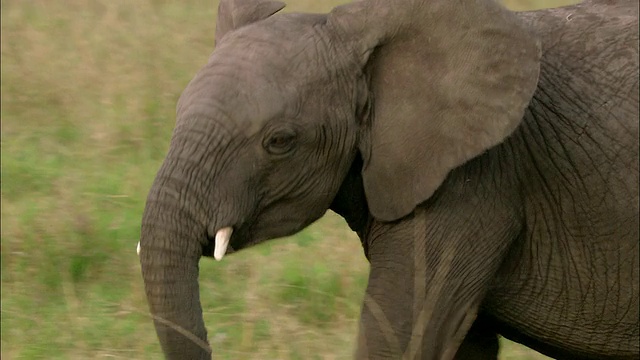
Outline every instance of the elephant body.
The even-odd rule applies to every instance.
[[[466,272],[465,277],[483,276],[488,282],[483,285],[478,324],[473,327],[457,358],[496,358],[498,333],[553,357],[572,359],[638,358],[638,293],[638,114],[637,37],[637,17],[628,8],[590,4],[521,14],[522,18],[540,34],[543,52],[537,89],[518,129],[501,144],[452,171],[431,200],[418,206],[412,220],[418,224],[387,225],[372,218],[360,219],[362,208],[338,204],[337,210],[349,220],[367,248],[375,248],[374,239],[393,237],[394,249],[384,248],[379,251],[380,261],[372,260],[372,277],[377,275],[375,266],[383,261],[380,277],[392,276],[381,286],[379,304],[390,301],[387,317],[411,318],[417,311],[396,303],[413,303],[413,281],[400,282],[406,287],[407,300],[390,299],[383,288],[398,290],[398,279],[412,279],[414,269],[407,269],[407,274],[389,274],[384,259],[397,249],[398,238],[415,239],[415,228],[423,229],[417,237],[430,265],[424,273],[437,273],[441,255],[455,242],[459,242],[458,258],[468,257],[469,265],[452,266],[451,271]],[[617,49],[606,54],[586,51],[590,38],[609,43]],[[364,190],[349,188],[347,192],[361,195],[359,200],[347,194],[348,202],[366,203]],[[405,251],[395,257],[412,257],[415,250],[408,242]],[[593,18],[593,26],[585,29],[582,19]],[[377,334],[366,348],[372,348],[383,335]],[[411,339],[412,323],[402,330]],[[477,258],[492,261],[482,268]],[[463,282],[457,286],[466,290],[473,285]],[[381,280],[370,278],[369,284],[380,284]],[[443,218],[452,228],[442,229]],[[368,249],[368,259],[377,254]],[[617,19],[604,23],[601,18]],[[474,342],[485,350],[474,349]],[[451,318],[442,317],[443,325]],[[496,247],[485,247],[493,241]]]
[[[516,237],[495,280],[495,285],[485,303],[488,312],[508,327],[502,332],[553,356],[568,358],[638,358],[639,345],[638,202],[638,122],[633,120],[638,112],[638,76],[631,70],[637,63],[637,19],[632,13],[626,14],[619,8],[610,5],[576,10],[571,8],[546,11],[535,15],[535,26],[542,34],[543,54],[539,84],[521,126],[505,144],[496,149],[498,157],[518,149],[511,162],[501,162],[501,166],[516,169],[514,181],[520,185],[512,191],[521,193],[522,232]],[[602,43],[610,42],[617,49],[607,54],[585,51],[578,37],[599,39]],[[581,30],[571,26],[573,16],[597,19],[604,16],[618,20]],[[585,54],[578,59],[572,56],[577,53]]]
[[[499,334],[559,359],[639,359],[639,350],[638,65],[638,7],[632,1],[589,1],[572,7],[514,14],[487,0],[457,4],[438,0],[404,3],[364,1],[339,7],[327,15],[276,14],[284,5],[276,1],[232,1],[220,3],[214,55],[182,94],[171,148],[150,192],[143,220],[140,254],[147,294],[160,341],[168,358],[210,358],[198,295],[197,262],[201,256],[221,256],[268,239],[295,233],[331,209],[341,215],[360,238],[371,267],[361,318],[356,359],[497,359]],[[459,24],[452,27],[447,18],[455,16]]]

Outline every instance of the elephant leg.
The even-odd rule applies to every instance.
[[[498,334],[480,315],[474,322],[457,351],[454,360],[498,360],[499,345]]]
[[[497,207],[496,202],[476,202],[467,200],[446,204],[433,203],[428,207],[416,209],[413,214],[399,222],[391,223],[374,222],[368,235],[369,253],[371,268],[360,323],[359,345],[356,359],[453,359],[459,346],[474,323],[478,310],[511,243],[518,235],[521,229],[513,217],[514,212]],[[480,353],[488,355],[492,346],[491,339],[482,337],[475,330],[464,345],[462,354],[487,346],[487,350]]]

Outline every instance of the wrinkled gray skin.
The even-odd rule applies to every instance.
[[[199,257],[212,255],[214,234],[223,227],[235,228],[229,245],[235,251],[266,240],[296,233],[331,209],[342,215],[361,238],[371,269],[360,322],[356,358],[495,359],[498,352],[497,333],[552,356],[567,359],[639,359],[638,151],[638,6],[636,1],[593,1],[567,8],[515,14],[488,0],[366,1],[341,6],[324,15],[277,13],[285,4],[253,0],[231,0],[220,4],[215,51],[181,96],[171,147],[149,194],[142,225],[140,260],[148,299],[163,350],[169,359],[210,358],[197,281]]]

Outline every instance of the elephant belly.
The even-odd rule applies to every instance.
[[[558,358],[613,359],[638,358],[639,351],[638,254],[638,230],[631,241],[621,243],[620,239],[629,239],[629,234],[616,231],[596,239],[566,241],[560,238],[550,239],[532,233],[513,248],[498,274],[493,288],[484,302],[483,311],[495,320],[499,332],[505,336],[548,355]]]

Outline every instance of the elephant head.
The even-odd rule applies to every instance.
[[[170,148],[149,193],[142,222],[140,256],[147,297],[163,350],[168,358],[210,358],[199,295],[198,262],[201,256],[221,256],[268,239],[294,234],[322,216],[331,206],[357,228],[359,219],[371,217],[381,221],[397,221],[434,193],[449,171],[503,140],[517,127],[537,83],[539,46],[511,13],[492,0],[458,1],[439,0],[423,1],[362,1],[338,7],[328,14],[275,14],[285,5],[277,1],[228,0],[219,5],[215,51],[186,88],[177,104],[177,120]]]

